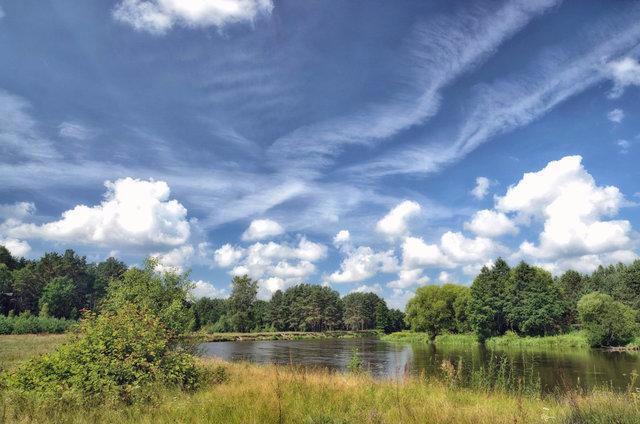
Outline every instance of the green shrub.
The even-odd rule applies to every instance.
[[[6,383],[9,392],[35,395],[46,399],[69,401],[87,404],[95,404],[111,401],[123,401],[129,403],[149,396],[155,384],[177,386],[186,389],[195,389],[201,380],[202,372],[196,365],[193,357],[178,347],[172,333],[156,315],[133,304],[124,304],[116,311],[106,311],[97,316],[87,316],[82,322],[79,336],[50,354],[28,361],[7,376]]]
[[[78,322],[73,320],[61,319],[50,317],[34,316],[27,312],[17,316],[6,316],[0,315],[0,334],[26,334],[49,333],[62,333],[66,331]]]
[[[584,295],[577,304],[579,318],[586,333],[588,339],[591,346],[595,347],[608,346],[618,346],[625,345],[631,341],[637,328],[636,319],[637,314],[635,310],[615,300],[609,295],[597,292]]]

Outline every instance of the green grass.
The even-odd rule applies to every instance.
[[[53,349],[67,339],[69,335],[61,334],[50,334],[46,335],[32,334],[27,335],[0,335],[0,370],[6,370],[11,368],[20,362],[40,354],[45,353]]]
[[[401,331],[381,336],[381,340],[392,342],[417,343],[430,343],[431,341],[427,333],[421,333],[410,331]],[[435,340],[435,345],[473,345],[478,343],[476,336],[473,334],[443,334],[437,336]]]
[[[303,368],[241,363],[226,363],[211,359],[199,359],[202,365],[213,370],[222,365],[227,369],[228,379],[221,384],[211,385],[192,393],[160,387],[153,393],[151,402],[131,405],[114,404],[92,407],[46,402],[36,398],[0,392],[0,422],[35,423],[221,423],[304,423],[312,424],[353,423],[538,423],[542,422],[565,423],[640,423],[640,397],[633,393],[615,393],[605,390],[584,394],[574,392],[561,396],[542,396],[534,392],[512,393],[492,386],[460,387],[455,384],[455,373],[443,378],[422,378],[405,376],[395,380],[377,380],[366,374],[342,374],[320,370],[310,371]],[[4,346],[2,358],[13,357],[12,361],[23,360],[36,353],[48,351],[63,341],[65,336],[0,336],[0,346]]]

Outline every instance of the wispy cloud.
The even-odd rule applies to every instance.
[[[438,112],[441,100],[441,90],[464,73],[473,68],[495,53],[497,47],[528,24],[530,20],[558,4],[556,0],[518,1],[508,2],[496,10],[491,3],[476,3],[471,7],[454,14],[436,17],[415,27],[411,39],[407,44],[408,56],[402,66],[408,65],[411,70],[410,75],[402,75],[403,81],[409,79],[406,90],[397,94],[387,103],[370,104],[351,115],[299,128],[274,142],[269,151],[270,158],[277,163],[294,160],[298,165],[320,167],[329,163],[346,146],[352,144],[366,144],[386,139],[404,130],[423,123]]]
[[[468,111],[452,143],[448,137],[446,141],[428,143],[420,142],[391,151],[366,164],[356,166],[351,169],[356,175],[377,176],[392,174],[436,172],[444,166],[460,159],[491,138],[526,125],[539,118],[567,99],[609,78],[608,63],[623,54],[629,57],[639,55],[640,29],[636,24],[640,11],[637,7],[623,18],[601,24],[597,29],[589,28],[596,36],[584,33],[581,47],[571,50],[558,47],[545,49],[523,72],[505,77],[491,83],[480,84],[475,89],[475,93],[468,100]],[[607,37],[595,38],[603,34]]]

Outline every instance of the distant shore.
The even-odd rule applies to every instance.
[[[195,333],[195,336],[200,338],[205,342],[240,341],[282,340],[310,340],[315,339],[346,338],[378,337],[380,333],[374,330],[352,331],[341,330],[339,331],[310,332],[299,332],[295,331],[285,332],[266,332],[244,333],[205,333],[201,332]]]

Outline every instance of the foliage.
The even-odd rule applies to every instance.
[[[341,327],[343,316],[343,306],[339,294],[331,288],[308,284],[300,284],[289,288],[283,292],[279,290],[274,294],[270,303],[270,315],[274,328],[279,331],[331,331]]]
[[[49,333],[62,333],[66,331],[76,324],[76,321],[45,316],[39,316],[31,315],[28,311],[16,316],[6,316],[0,315],[0,334],[26,334]]]
[[[195,321],[194,325],[194,329],[197,330],[203,327],[213,325],[225,314],[227,302],[223,299],[213,299],[204,297],[197,300],[192,307]]]
[[[637,312],[628,306],[620,302],[616,301],[609,295],[597,292],[584,295],[577,304],[578,310],[579,318],[591,346],[597,347],[602,346],[615,346],[624,345],[628,343],[632,340],[637,329],[636,319],[637,317]]]
[[[158,316],[147,309],[131,303],[123,303],[116,311],[106,310],[99,315],[87,316],[82,322],[79,336],[74,340],[61,346],[52,353],[30,360],[8,375],[7,388],[18,393],[31,393],[48,399],[94,404],[111,401],[131,402],[143,398],[148,390],[155,384],[168,384],[190,389],[197,387],[200,376],[192,356],[175,348],[174,336]]]
[[[508,292],[508,302],[506,306],[507,317],[510,328],[522,334],[532,336],[537,336],[553,334],[559,329],[564,310],[558,287],[554,284],[551,274],[540,268],[531,266],[522,262],[511,270]]]
[[[253,307],[257,299],[257,293],[258,283],[247,276],[247,275],[234,277],[232,281],[232,292],[228,302],[229,315],[227,320],[230,322],[232,331],[247,332],[253,328]]]
[[[347,370],[351,373],[362,373],[364,370],[364,362],[362,359],[358,349],[354,347],[352,351],[347,366]]]
[[[578,321],[577,304],[585,289],[585,279],[579,272],[572,270],[568,270],[559,277],[556,282],[563,304],[564,314],[562,324],[566,327],[576,325]]]
[[[415,295],[408,303],[406,310],[406,320],[413,331],[427,332],[433,341],[438,334],[446,332],[455,332],[463,325],[456,320],[456,311],[454,306],[458,298],[465,296],[469,289],[461,286],[450,284],[446,284],[442,286],[424,286],[417,289]]]
[[[49,282],[44,288],[39,300],[40,311],[46,310],[48,312],[43,315],[50,315],[59,318],[77,318],[77,310],[74,308],[77,303],[75,286],[73,280],[67,277],[56,277]]]
[[[479,275],[475,278],[471,287],[471,298],[469,303],[468,316],[471,325],[481,342],[491,337],[504,334],[507,328],[507,298],[510,273],[510,269],[507,263],[499,257],[491,268],[485,267],[482,268]]]
[[[8,314],[12,307],[11,298],[13,294],[13,276],[10,270],[6,264],[0,262],[0,314],[4,315]]]

